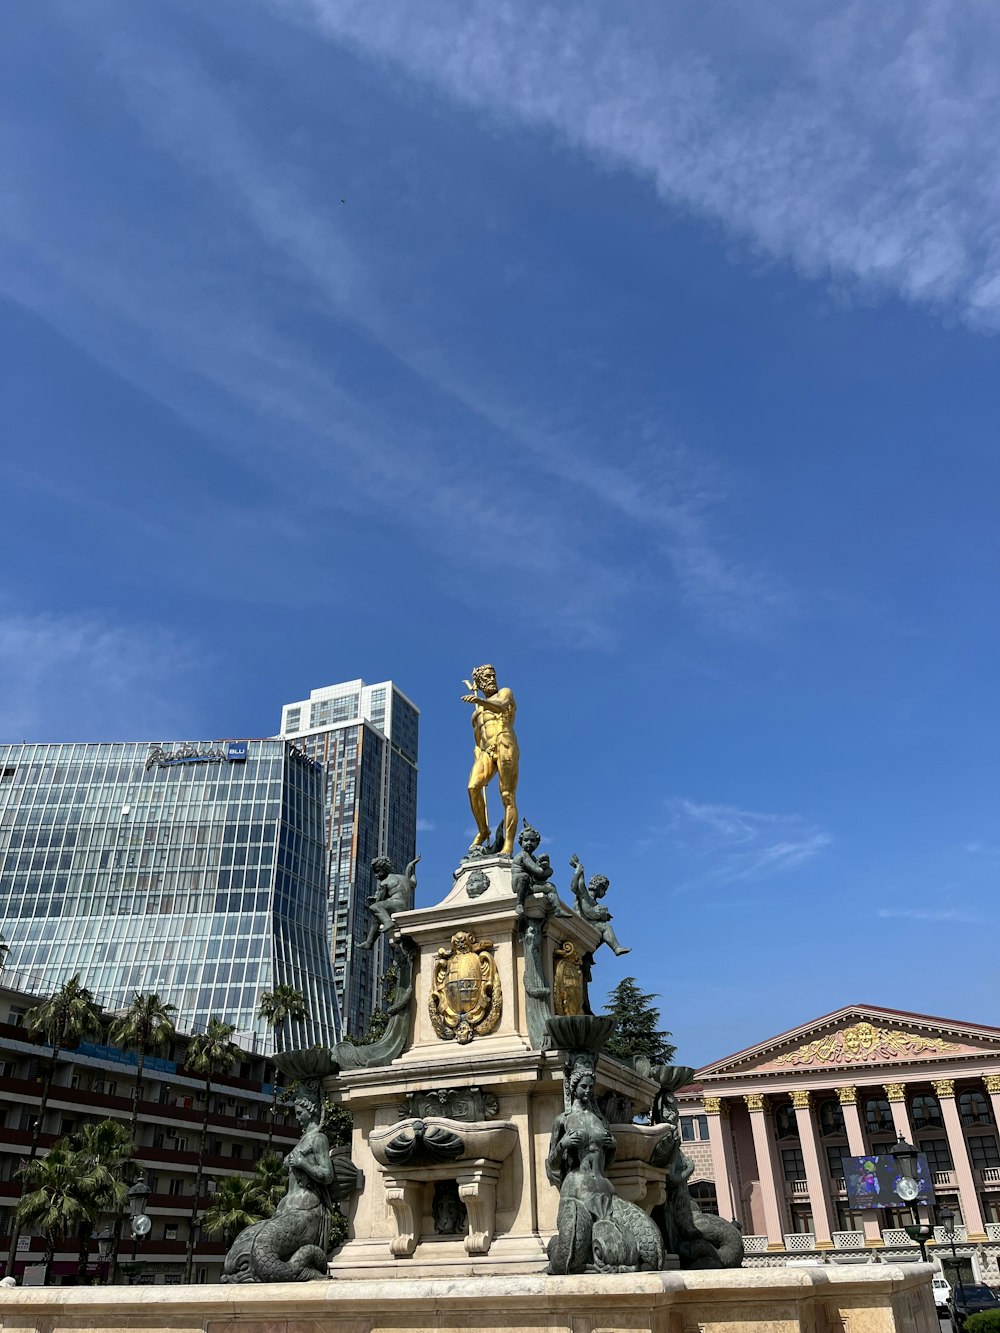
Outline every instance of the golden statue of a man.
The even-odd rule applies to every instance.
[[[504,837],[502,853],[508,855],[512,853],[517,827],[516,791],[519,769],[519,748],[513,728],[516,705],[511,689],[498,687],[495,668],[487,663],[471,672],[473,692],[462,696],[463,702],[476,705],[471,716],[475,742],[474,761],[468,784],[470,804],[478,832],[469,850],[485,844],[491,835],[486,802],[486,787],[497,774],[504,811]]]

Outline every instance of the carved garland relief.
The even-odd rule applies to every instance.
[[[879,1028],[868,1022],[860,1022],[852,1026],[809,1043],[776,1058],[775,1063],[789,1065],[836,1064],[872,1062],[891,1057],[899,1057],[931,1052],[957,1052],[962,1048],[941,1038],[930,1038],[902,1031]]]
[[[502,1013],[502,997],[501,982],[493,955],[493,943],[489,940],[477,940],[473,933],[461,931],[451,936],[450,948],[440,947],[433,966],[429,999],[429,1016],[435,1032],[441,1040],[455,1040],[463,1044],[472,1040],[473,1036],[492,1034],[499,1025]]]

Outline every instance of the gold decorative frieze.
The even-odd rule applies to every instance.
[[[565,940],[554,952],[554,971],[553,1002],[556,1015],[565,1016],[575,1016],[583,1013],[583,1000],[584,992],[582,959],[580,953],[571,941]]]
[[[857,1088],[853,1084],[836,1088],[837,1095],[842,1106],[847,1105],[857,1105]]]
[[[439,1038],[467,1043],[476,1035],[489,1035],[498,1027],[502,1012],[501,980],[493,957],[493,943],[489,940],[479,940],[470,932],[461,931],[451,936],[450,948],[440,947],[433,966],[429,999],[429,1014],[432,1025]]]
[[[904,1083],[888,1083],[883,1085],[887,1099],[891,1102],[904,1102],[906,1098]]]
[[[703,1103],[705,1113],[709,1115],[721,1115],[722,1107],[722,1099],[717,1096],[704,1096]]]
[[[749,1111],[763,1111],[765,1108],[765,1099],[763,1094],[757,1093],[751,1093],[744,1096],[745,1103]]]
[[[775,1063],[790,1065],[830,1065],[872,1062],[893,1058],[903,1058],[930,1052],[958,1052],[960,1047],[941,1038],[931,1038],[898,1030],[880,1028],[867,1021],[863,1021],[815,1040],[776,1058]]]
[[[792,1090],[790,1094],[793,1107],[800,1108],[808,1108],[810,1104],[810,1092],[807,1090]]]
[[[932,1080],[932,1085],[938,1097],[941,1098],[947,1097],[954,1098],[954,1079],[940,1079],[938,1080]]]
[[[993,1094],[1000,1093],[1000,1075],[983,1075],[983,1082],[988,1093]]]

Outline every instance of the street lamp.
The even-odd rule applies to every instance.
[[[919,1151],[911,1144],[901,1138],[888,1150],[899,1170],[899,1178],[895,1191],[898,1197],[910,1206],[913,1218],[913,1224],[903,1228],[908,1236],[919,1245],[922,1261],[927,1263],[926,1243],[932,1233],[929,1224],[920,1223],[918,1209],[919,1196],[918,1165]]]
[[[150,1188],[144,1177],[140,1177],[127,1191],[128,1202],[131,1219],[132,1249],[132,1260],[135,1262],[138,1240],[147,1235],[151,1229],[151,1221],[144,1211],[146,1201],[150,1192]]]
[[[102,1263],[103,1275],[102,1281],[106,1285],[108,1281],[109,1269],[108,1262],[110,1258],[115,1237],[114,1230],[109,1226],[96,1233],[94,1238],[97,1242]]]
[[[953,1210],[943,1205],[937,1210],[942,1226],[945,1238],[949,1241],[952,1254],[952,1262],[953,1270],[960,1292],[963,1290],[963,1286],[956,1248],[955,1214]]]

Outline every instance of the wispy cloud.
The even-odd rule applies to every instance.
[[[881,919],[900,919],[936,923],[985,924],[985,918],[979,915],[958,909],[914,908],[880,908],[876,915]]]
[[[100,616],[25,615],[0,612],[0,741],[96,741],[128,737],[143,739],[197,733],[200,720],[193,712],[188,697],[196,688],[195,672],[210,666],[204,654],[157,625],[122,626]]]
[[[684,798],[673,798],[667,802],[668,818],[665,835],[679,853],[697,869],[697,875],[706,882],[718,884],[748,880],[797,868],[818,855],[833,841],[830,835],[798,815],[765,813],[727,805],[703,803]]]
[[[407,496],[392,517],[448,570],[448,593],[481,606],[481,576],[494,572],[494,550],[479,538],[494,518],[494,498],[483,487],[476,455],[503,456],[508,470],[551,479],[561,503],[518,507],[518,540],[505,546],[504,567],[529,579],[549,609],[531,633],[582,647],[612,644],[623,605],[661,595],[669,574],[685,606],[710,623],[742,630],[789,609],[790,597],[777,579],[741,559],[715,531],[708,510],[726,496],[718,474],[665,436],[662,423],[627,424],[563,423],[554,404],[525,408],[485,365],[458,369],[424,309],[416,326],[413,313],[371,277],[387,257],[334,230],[329,184],[258,131],[236,85],[222,86],[166,33],[152,40],[138,22],[121,25],[102,47],[101,74],[112,79],[147,142],[172,163],[207,213],[166,234],[108,205],[99,187],[50,207],[70,179],[48,136],[19,132],[9,143],[17,186],[0,205],[0,222],[11,258],[0,286],[209,435],[215,448],[230,449],[242,466],[273,474],[278,458],[326,475],[336,506],[366,516],[384,507],[387,495]],[[362,339],[395,363],[393,391],[368,393],[292,329],[318,310],[342,338]],[[414,430],[414,404],[422,393],[450,415],[448,430]],[[602,525],[615,527],[624,549],[602,540]],[[226,253],[215,243],[189,240],[224,233]],[[81,22],[80,41],[93,40]]]
[[[540,126],[611,167],[625,167],[650,180],[667,203],[720,223],[764,257],[792,262],[801,272],[855,292],[889,292],[955,312],[975,326],[1000,328],[1000,113],[995,94],[995,55],[1000,39],[1000,9],[941,0],[921,0],[879,8],[856,2],[829,12],[813,5],[776,6],[763,0],[727,10],[726,21],[693,0],[669,6],[651,3],[615,9],[599,0],[525,0],[410,3],[400,0],[365,6],[347,0],[267,0],[277,11],[316,25],[333,40],[395,63],[488,116]]]
[[[419,818],[416,823],[416,829],[417,833],[431,833],[435,831],[436,827],[435,821]]]

